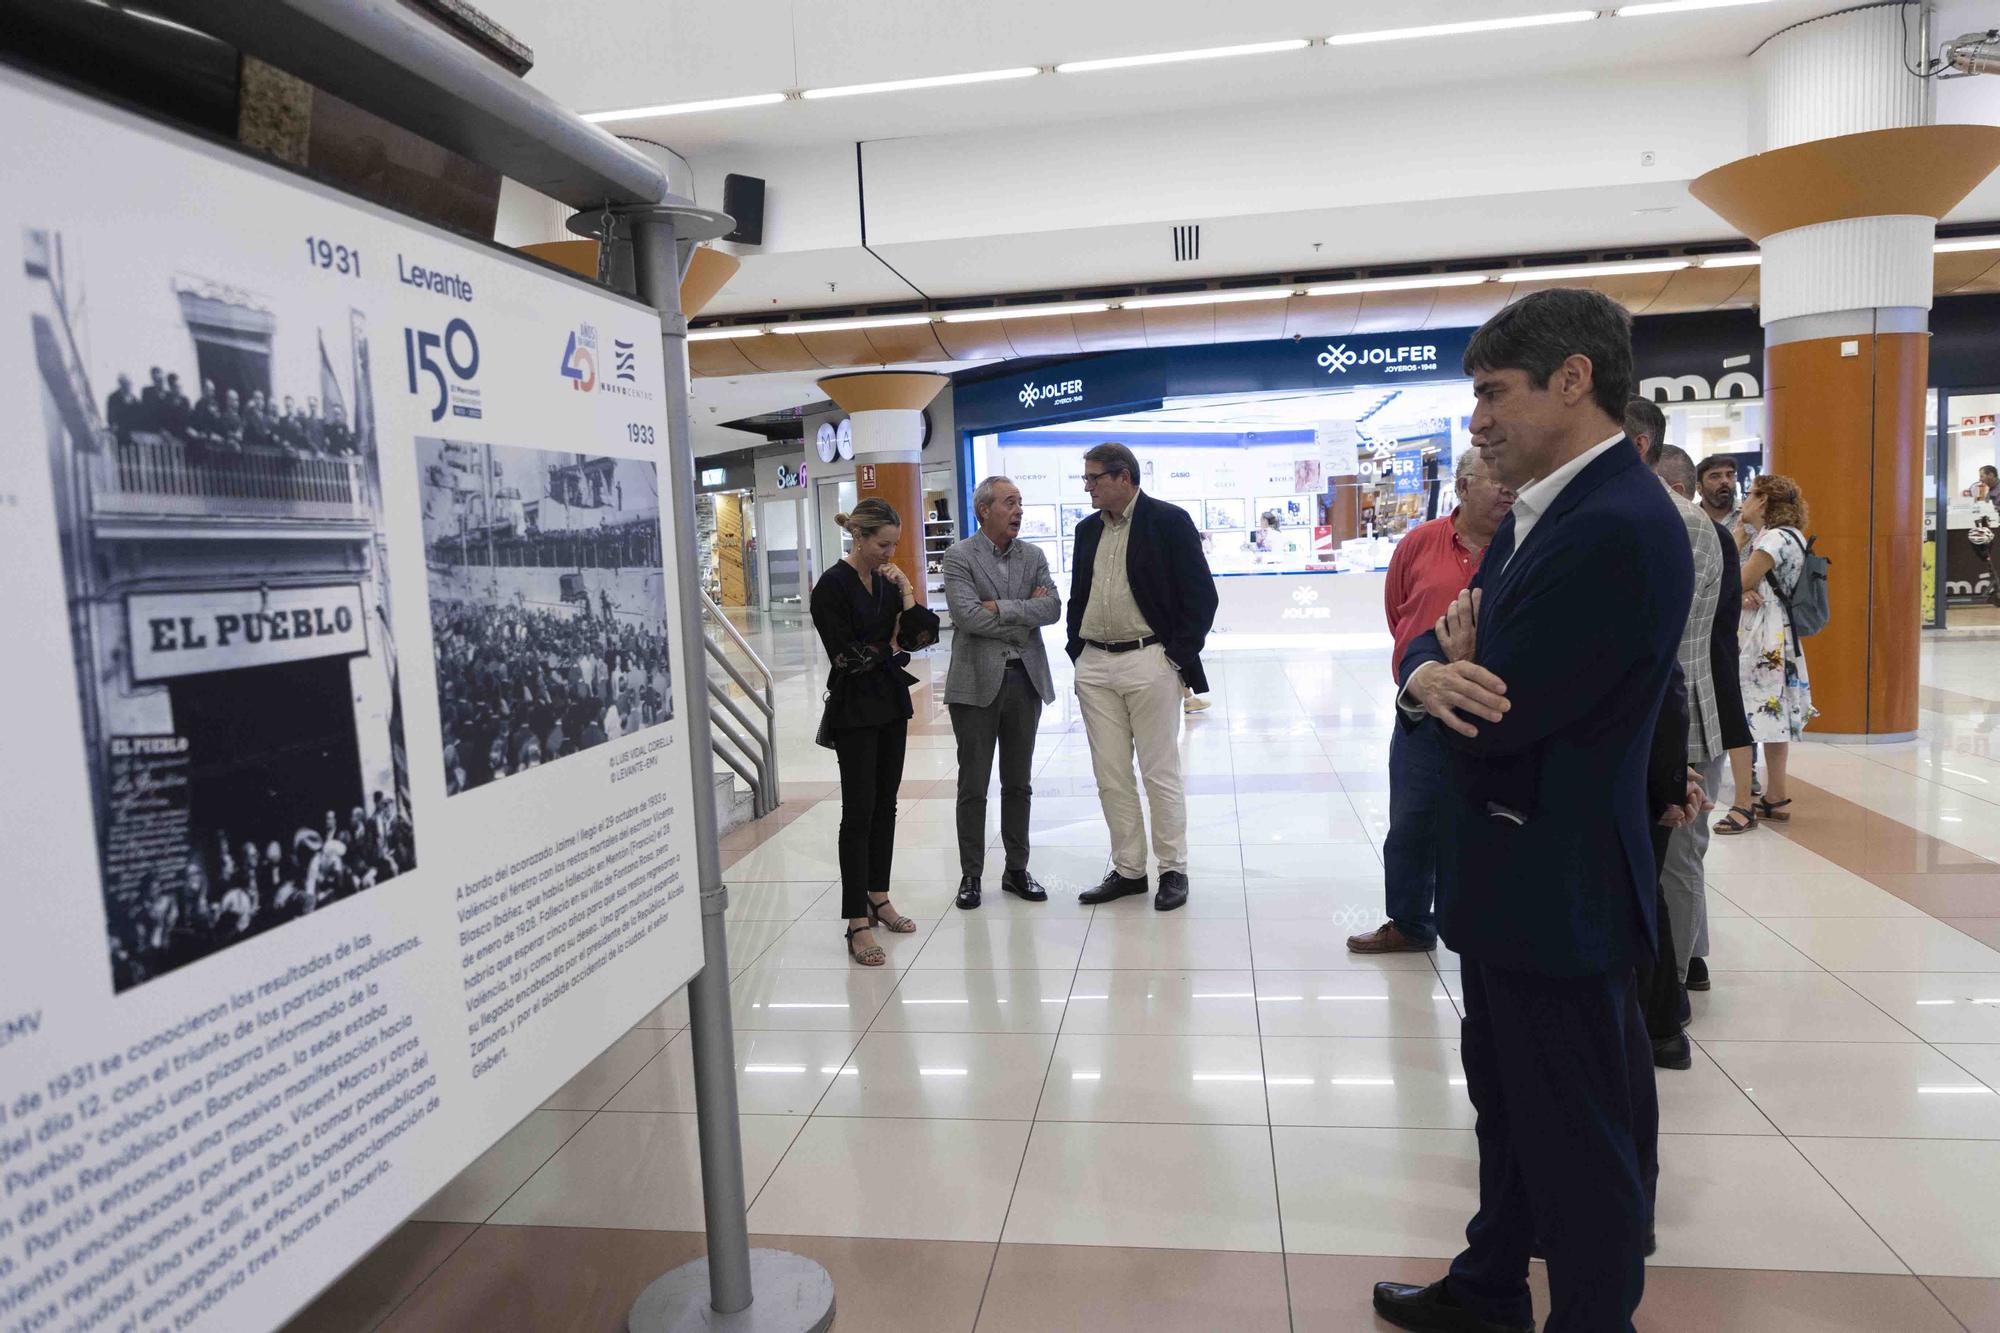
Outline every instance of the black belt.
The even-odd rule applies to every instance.
[[[1147,636],[1140,639],[1112,643],[1084,640],[1086,646],[1095,648],[1108,653],[1124,653],[1159,644],[1162,640],[1157,636]]]

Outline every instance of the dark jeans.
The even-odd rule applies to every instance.
[[[1383,849],[1387,916],[1408,939],[1423,946],[1436,940],[1434,907],[1438,813],[1443,790],[1444,747],[1435,726],[1427,724],[1412,728],[1396,727],[1392,733],[1389,764],[1390,784],[1390,827]]]
[[[1654,1039],[1669,1039],[1680,1034],[1683,1028],[1680,1016],[1681,987],[1677,965],[1676,943],[1662,878],[1672,830],[1655,824],[1651,831],[1656,881],[1657,953],[1654,959],[1642,961],[1637,971],[1637,983],[1648,1035]]]
[[[1044,703],[1025,669],[1015,662],[1006,669],[994,701],[984,706],[959,703],[948,704],[957,747],[956,824],[962,875],[980,877],[984,863],[987,798],[996,744],[999,752],[1002,805],[1001,821],[1006,871],[1025,871],[1028,862],[1032,764],[1037,727]]]
[[[1468,1246],[1453,1260],[1449,1280],[1451,1295],[1486,1320],[1525,1326],[1534,1322],[1527,1280],[1530,1244],[1539,1236],[1547,1258],[1552,1307],[1543,1333],[1629,1333],[1644,1289],[1644,1243],[1651,1226],[1658,1114],[1652,1059],[1630,972],[1575,978],[1555,978],[1485,966],[1463,959],[1462,1060],[1476,1113],[1481,1205],[1466,1231]]]
[[[838,837],[838,857],[841,874],[842,918],[857,919],[868,916],[868,892],[887,893],[892,865],[897,802],[904,764],[908,722],[901,719],[881,726],[837,729],[833,732],[841,779],[841,818]]]

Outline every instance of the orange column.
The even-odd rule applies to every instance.
[[[1895,734],[1916,729],[1922,537],[1921,488],[1928,335],[1917,333],[1825,337],[1773,345],[1767,352],[1767,427],[1770,468],[1797,481],[1807,502],[1817,552],[1832,561],[1828,585],[1832,616],[1826,630],[1804,643],[1814,702],[1820,713],[1808,732],[1833,735]]]
[[[949,380],[943,375],[919,372],[867,372],[823,378],[818,385],[838,406],[850,413],[857,499],[875,497],[887,501],[902,520],[902,534],[893,560],[909,576],[919,604],[928,604],[921,454],[923,411]]]

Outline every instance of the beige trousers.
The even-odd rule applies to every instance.
[[[1086,730],[1102,811],[1111,836],[1113,866],[1125,878],[1145,877],[1147,830],[1132,766],[1135,752],[1152,814],[1152,851],[1159,871],[1187,871],[1186,803],[1178,751],[1178,733],[1182,717],[1182,679],[1160,645],[1116,655],[1085,646],[1075,666],[1076,691]]]

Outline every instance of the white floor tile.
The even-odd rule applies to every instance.
[[[1917,1037],[1828,972],[1730,972],[1714,971],[1712,990],[1690,995],[1693,1016],[1687,1030],[1699,1040],[1777,1040],[1851,1042],[1917,1041]]]
[[[1057,1044],[1036,1118],[1045,1121],[1094,1121],[1202,1124],[1265,1124],[1266,1112],[1263,1065],[1256,1036],[1162,1036],[1065,1033]]]
[[[1461,1021],[1440,977],[1430,969],[1348,969],[1333,971],[1258,970],[1255,974],[1260,1031],[1266,1036],[1333,1036],[1456,1039]]]
[[[905,1120],[816,1117],[802,1131],[749,1210],[749,1227],[758,1233],[991,1242],[999,1240],[1031,1126],[1026,1122],[927,1119]]]
[[[1273,1125],[1335,1126],[1372,1128],[1473,1129],[1475,1113],[1466,1093],[1458,1041],[1431,1038],[1268,1037],[1263,1040],[1267,1092]]]
[[[1273,1182],[1270,1131],[1261,1126],[1078,1123],[1036,1123],[1002,1240],[1009,1243],[1277,1252],[1280,1248],[1277,1201]]]
[[[2000,1043],[2000,972],[1986,973],[1936,972],[1841,972],[1840,979],[1921,1038],[1934,1042]]]
[[[2000,1095],[1929,1046],[1909,1043],[1748,1042],[1708,1041],[1704,1047],[1727,1074],[1782,1132],[1791,1136],[2000,1139]]]
[[[1252,974],[1247,971],[1166,971],[1079,971],[1074,980],[1063,1028],[1066,1033],[1108,1033],[1153,1035],[1257,1035],[1259,1028]]]
[[[1821,966],[1834,971],[2000,971],[2000,952],[1941,922],[1926,917],[1914,919],[1768,918],[1764,923]]]
[[[738,1031],[734,1039],[739,1106],[743,1114],[806,1115],[812,1111],[861,1037],[858,1032]],[[616,1111],[691,1112],[696,1110],[691,1033],[683,1032],[632,1079],[606,1109]]]
[[[2000,1277],[2000,1143],[1830,1138],[1797,1139],[1797,1147],[1909,1267],[1917,1273],[1936,1276]]]
[[[1655,1221],[1660,1250],[1651,1263],[1672,1266],[1892,1273],[1906,1270],[1853,1210],[1787,1139],[1772,1137],[1663,1134]]]
[[[1056,1032],[1062,1025],[1073,974],[1070,970],[910,969],[878,1015],[874,1025],[876,1031]]]
[[[862,1039],[819,1103],[814,1115],[901,1118],[1033,1120],[1051,1050],[1057,1040],[1054,1035],[938,1032],[874,1032]]]
[[[1302,1253],[1449,1258],[1465,1247],[1464,1228],[1478,1206],[1478,1152],[1474,1134],[1468,1130],[1280,1127],[1272,1129],[1287,1250]]]

